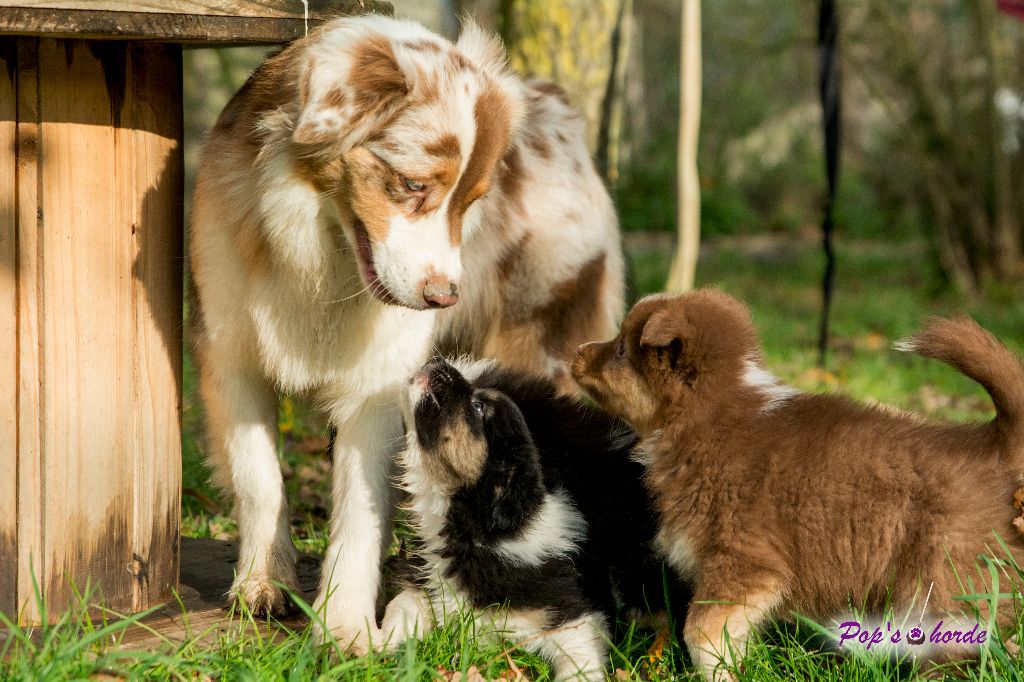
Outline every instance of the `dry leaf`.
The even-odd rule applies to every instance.
[[[670,633],[667,625],[659,627],[654,641],[647,651],[647,656],[645,661],[648,677],[653,678],[660,677],[660,668],[664,662],[664,650],[668,642]]]
[[[654,641],[648,650],[647,655],[651,661],[659,661],[664,658],[664,649],[667,643],[669,634],[667,627],[663,627],[658,630]]]
[[[486,678],[480,673],[476,666],[471,666],[465,673],[458,671],[449,671],[443,667],[438,667],[437,670],[441,675],[443,680],[447,682],[487,682]]]
[[[501,679],[508,680],[511,682],[529,682],[529,679],[522,671],[506,651],[504,655],[507,663],[509,666],[509,670],[504,671],[499,677]]]
[[[614,673],[614,680],[631,680],[631,674],[627,671],[621,668],[617,668]]]

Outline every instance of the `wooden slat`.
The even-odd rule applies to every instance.
[[[127,188],[118,187],[115,154],[115,128],[124,95],[124,44],[97,46],[81,41],[66,41],[47,38],[39,42],[39,84],[41,157],[42,271],[42,403],[45,558],[43,586],[52,612],[62,612],[73,597],[68,582],[83,590],[88,582],[102,582],[102,598],[111,609],[131,609],[132,579],[127,569],[130,558],[131,504],[133,488],[129,433],[131,416],[131,331],[130,233],[118,204]]]
[[[17,326],[16,155],[0,153],[0,559],[0,612],[13,613],[16,607],[17,543]],[[17,45],[13,39],[0,39],[0,150],[16,150],[16,99]]]
[[[45,538],[43,513],[44,503],[41,414],[40,299],[42,295],[40,262],[41,240],[39,205],[40,193],[40,134],[38,100],[38,40],[20,38],[17,42],[18,76],[17,102],[18,110],[17,137],[17,183],[18,363],[18,502],[17,605],[29,622],[39,619],[33,594],[33,583],[44,579]]]
[[[0,0],[0,8],[15,7],[36,9],[89,10],[128,13],[180,14],[292,18],[303,18],[305,10],[302,0],[69,0]],[[308,15],[312,18],[322,18],[336,14],[338,9],[346,5],[360,7],[359,0],[352,0],[348,3],[335,0],[308,0]]]
[[[157,40],[184,43],[245,44],[264,44],[285,42],[299,37],[329,18],[363,12],[393,13],[390,3],[373,0],[339,0],[335,2],[318,2],[311,0],[309,15],[303,14],[302,3],[297,1],[288,5],[295,11],[284,11],[285,3],[267,2],[240,2],[242,11],[233,14],[211,13],[216,9],[233,3],[168,2],[164,8],[162,3],[149,2],[135,11],[97,8],[101,6],[131,7],[132,3],[82,2],[50,3],[28,6],[28,0],[18,0],[6,3],[0,0],[0,34],[31,35],[126,40]],[[182,8],[193,5],[204,5],[209,13],[185,12]],[[64,5],[59,8],[44,5]]]
[[[182,62],[180,45],[137,43],[128,47],[127,85],[121,125],[114,134],[118,153],[118,177],[129,212],[120,222],[131,257],[131,316],[134,324],[133,335],[133,388],[127,412],[133,415],[131,452],[134,477],[132,547],[133,611],[170,599],[178,578],[178,535],[180,520],[181,455],[180,450],[182,353],[183,177]]]
[[[25,623],[61,613],[76,596],[71,588],[99,587],[94,600],[118,611],[140,610],[171,599],[177,582],[181,471],[180,467],[183,160],[182,156],[181,47],[170,44],[0,38],[0,59],[10,66],[0,78],[0,295],[0,352],[0,386],[0,610],[21,613]],[[39,613],[33,595],[38,584],[46,595],[49,614]],[[16,527],[16,548],[8,535]]]

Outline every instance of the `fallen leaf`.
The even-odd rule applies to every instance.
[[[658,630],[654,641],[647,651],[648,658],[652,661],[659,661],[664,658],[664,649],[667,643],[669,633],[667,627],[663,627]]]
[[[437,670],[441,675],[443,680],[450,682],[487,682],[486,678],[480,673],[476,666],[472,666],[464,673],[460,671],[449,671],[442,666],[438,666]]]
[[[614,679],[619,680],[631,680],[631,674],[627,671],[621,668],[617,668],[614,673]]]
[[[645,661],[647,674],[647,678],[657,678],[662,676],[660,669],[664,662],[664,650],[668,642],[670,633],[667,625],[663,625],[658,630],[654,641],[647,651],[647,656]]]
[[[501,679],[508,680],[511,682],[529,682],[529,679],[522,671],[506,651],[505,656],[506,661],[509,666],[509,669],[503,672],[499,677]]]

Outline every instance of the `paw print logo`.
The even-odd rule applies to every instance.
[[[907,637],[908,643],[914,645],[919,645],[923,643],[925,639],[923,631],[917,627],[912,628]]]

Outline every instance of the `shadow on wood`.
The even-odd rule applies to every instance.
[[[180,590],[181,604],[171,601],[139,624],[129,627],[121,640],[121,647],[135,649],[157,649],[168,645],[176,647],[189,640],[210,641],[225,633],[251,627],[251,623],[243,623],[229,612],[227,594],[232,582],[237,558],[237,542],[183,537],[181,543]],[[320,558],[301,554],[298,561],[298,575],[303,599],[309,604],[314,600],[319,578]],[[280,619],[254,618],[261,633],[268,636],[287,635],[289,631],[304,628],[309,620],[300,614]]]

